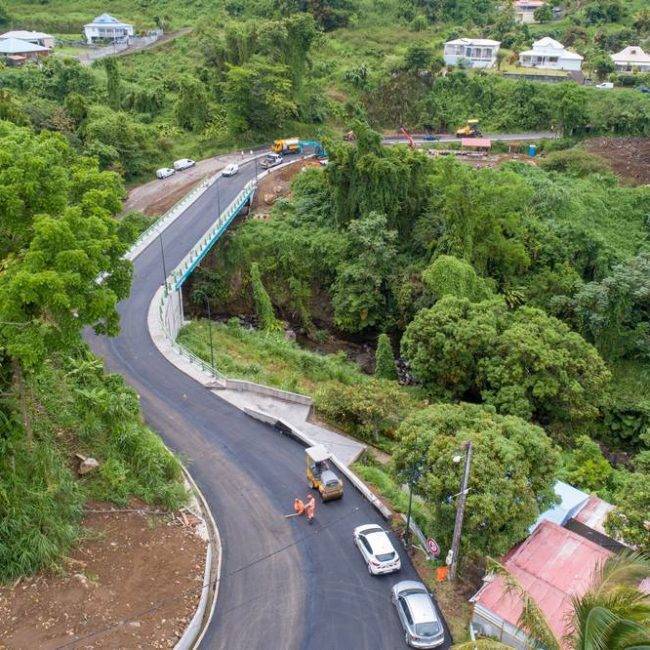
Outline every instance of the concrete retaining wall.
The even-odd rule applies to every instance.
[[[242,392],[250,392],[290,402],[310,406],[314,405],[311,397],[300,394],[282,390],[248,381],[228,378],[222,378],[215,382],[213,387],[217,389],[229,389]]]

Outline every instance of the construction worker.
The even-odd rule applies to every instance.
[[[303,502],[303,501],[298,498],[297,497],[294,501],[294,509],[295,513],[299,516],[303,515],[305,511],[305,506]]]
[[[315,514],[315,509],[316,505],[314,496],[310,492],[307,496],[304,507],[305,513],[307,517],[309,524],[312,524]]]

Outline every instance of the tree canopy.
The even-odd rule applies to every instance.
[[[454,496],[458,494],[463,466],[452,459],[461,452],[467,440],[473,443],[473,455],[460,555],[501,555],[527,536],[529,527],[540,513],[554,502],[553,484],[559,455],[542,429],[517,417],[497,415],[480,405],[462,404],[436,404],[420,410],[406,418],[397,431],[399,443],[395,450],[394,461],[397,472],[405,481],[416,467],[420,477],[415,483],[414,489],[432,510],[443,546],[449,547],[453,531],[456,511]]]

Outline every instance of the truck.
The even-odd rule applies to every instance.
[[[259,165],[264,169],[268,169],[275,166],[280,165],[283,161],[282,156],[276,153],[268,153],[263,159]]]
[[[297,154],[302,152],[302,144],[299,138],[290,138],[288,139],[278,139],[274,141],[272,149],[275,153],[284,155],[291,154]]]

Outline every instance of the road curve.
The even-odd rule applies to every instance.
[[[341,501],[318,506],[315,525],[308,526],[305,520],[285,519],[282,515],[291,511],[293,498],[307,495],[303,448],[296,442],[248,416],[189,378],[161,355],[150,338],[147,326],[148,305],[162,281],[162,248],[167,272],[175,267],[216,218],[216,193],[221,191],[220,204],[225,207],[254,175],[254,166],[247,163],[236,177],[220,179],[135,260],[131,297],[120,304],[121,334],[114,339],[86,334],[92,349],[105,359],[107,368],[124,376],[139,394],[145,419],[182,458],[207,499],[219,528],[223,545],[222,574],[216,611],[200,647],[228,650],[324,650],[328,648],[388,650],[404,647],[403,634],[389,597],[391,584],[417,575],[402,553],[403,570],[394,576],[370,577],[352,541],[352,528],[362,523],[383,523],[376,512],[349,483]]]

